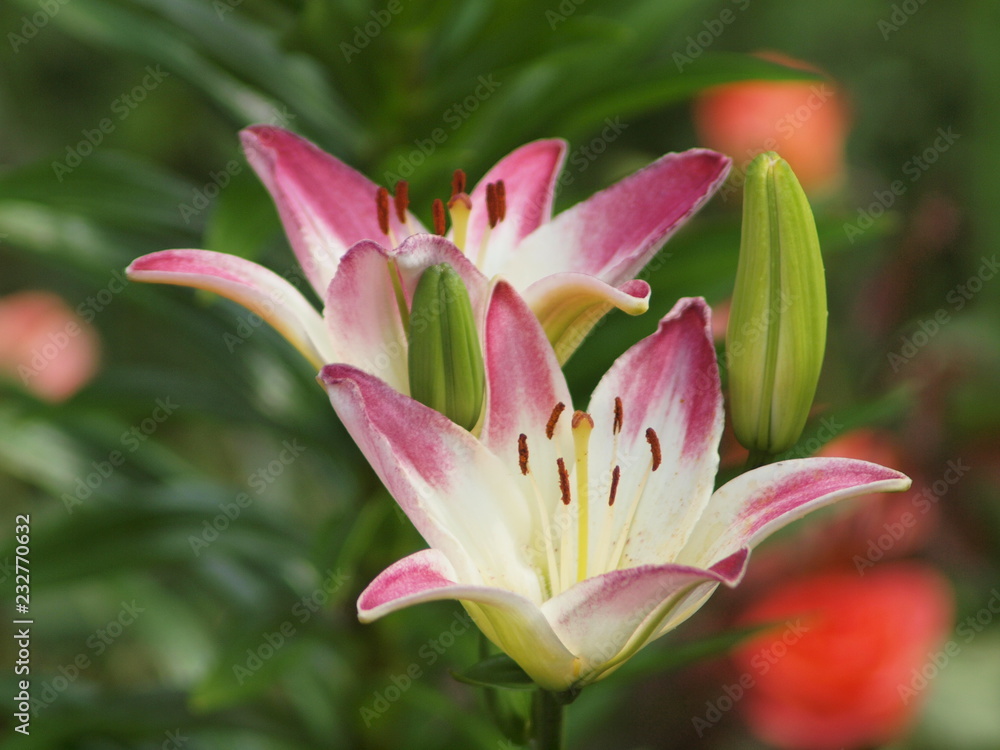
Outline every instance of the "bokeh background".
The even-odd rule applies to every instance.
[[[171,247],[206,247],[252,258],[285,275],[297,272],[269,199],[238,151],[237,130],[260,121],[292,128],[389,187],[403,176],[422,219],[460,166],[475,180],[499,157],[531,138],[562,136],[571,149],[556,209],[564,208],[668,151],[710,144],[734,156],[736,179],[649,266],[653,309],[643,318],[608,317],[567,365],[572,387],[583,399],[615,356],[648,332],[679,296],[702,294],[723,314],[733,284],[739,239],[739,174],[757,137],[807,171],[828,273],[831,335],[814,415],[793,455],[852,455],[891,464],[915,478],[908,495],[857,501],[799,524],[756,554],[750,579],[577,700],[568,713],[571,748],[867,747],[988,749],[1000,747],[1000,403],[999,184],[1000,152],[1000,10],[993,2],[725,0],[482,0],[5,0],[0,7],[0,347],[0,487],[3,632],[12,627],[16,514],[31,514],[32,719],[29,737],[13,732],[14,639],[1,639],[4,748],[507,748],[480,695],[448,674],[476,662],[481,644],[456,603],[426,605],[365,627],[355,621],[355,596],[383,566],[423,545],[349,441],[306,363],[278,335],[232,303],[187,290],[126,283],[122,269],[138,255]],[[807,650],[729,637],[748,621],[826,607],[833,613]],[[741,450],[727,438],[723,473],[738,471]],[[764,78],[748,88],[709,88]]]

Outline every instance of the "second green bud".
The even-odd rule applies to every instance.
[[[413,398],[443,414],[457,424],[470,431],[477,424],[482,410],[485,391],[485,372],[476,323],[468,293],[461,278],[449,264],[440,264],[428,268],[421,277],[416,288],[410,313],[408,362],[410,393]]]
[[[744,193],[742,233],[736,281],[726,339],[730,395],[734,430],[739,441],[753,452],[776,454],[789,449],[798,441],[812,406],[825,351],[827,310],[824,270],[814,218],[807,199],[789,164],[772,151],[758,155],[747,169]]]

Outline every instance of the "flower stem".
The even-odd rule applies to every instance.
[[[564,750],[564,705],[558,702],[555,694],[545,690],[537,690],[534,695],[533,708],[534,730],[534,750]]]

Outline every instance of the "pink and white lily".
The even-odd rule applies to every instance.
[[[538,685],[554,692],[580,687],[606,676],[642,647],[691,616],[721,584],[732,587],[742,579],[751,548],[766,536],[817,507],[860,494],[904,490],[911,480],[896,471],[863,461],[833,458],[790,460],[749,471],[713,492],[723,420],[722,398],[707,306],[702,299],[682,299],[651,334],[620,357],[597,386],[586,412],[574,411],[560,366],[533,313],[510,285],[501,280],[491,288],[483,340],[488,385],[485,421],[478,438],[361,370],[344,364],[327,366],[319,375],[338,414],[388,489],[430,546],[390,566],[367,587],[358,600],[359,618],[367,622],[418,602],[459,599],[489,639],[513,658]]]
[[[447,261],[459,272],[469,291],[478,319],[482,320],[490,277],[503,273],[525,297],[564,362],[597,320],[614,306],[636,315],[648,309],[649,284],[634,278],[670,236],[712,195],[728,174],[730,159],[703,148],[666,156],[552,219],[552,204],[557,177],[565,158],[566,143],[556,139],[531,142],[503,158],[468,195],[460,184],[451,202],[454,227],[447,238],[430,235],[409,211],[404,191],[398,190],[393,207],[367,178],[302,138],[278,127],[254,126],[241,133],[247,158],[275,200],[285,230],[303,271],[324,305],[322,317],[288,279],[240,257],[204,250],[185,249],[157,252],[135,260],[127,270],[132,280],[189,286],[213,291],[238,302],[270,322],[318,368],[330,362],[349,363],[379,376],[406,394],[406,314],[417,278],[430,265]]]

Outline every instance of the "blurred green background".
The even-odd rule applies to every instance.
[[[237,130],[261,121],[292,128],[384,184],[405,176],[422,219],[459,166],[475,181],[495,160],[528,139],[560,135],[571,142],[570,180],[556,197],[558,211],[665,153],[698,145],[690,98],[713,83],[792,74],[745,54],[767,48],[810,61],[840,82],[853,110],[845,184],[815,202],[830,286],[830,342],[817,404],[849,427],[871,423],[892,432],[916,484],[938,480],[953,459],[971,469],[940,501],[940,522],[919,555],[941,568],[955,584],[959,618],[982,609],[1000,578],[1000,397],[1000,281],[991,277],[958,309],[949,294],[981,272],[1000,242],[1000,92],[1000,8],[992,2],[910,2],[892,31],[881,25],[899,4],[853,0],[835,3],[675,0],[478,0],[5,0],[0,13],[0,296],[29,289],[53,291],[96,327],[100,340],[100,371],[82,390],[59,404],[40,398],[15,377],[0,385],[0,491],[5,630],[13,598],[14,516],[31,513],[32,685],[40,706],[28,738],[10,731],[0,748],[507,748],[474,691],[447,674],[476,660],[480,642],[455,603],[427,605],[363,627],[354,616],[357,593],[388,563],[423,546],[343,431],[307,364],[279,336],[231,303],[187,290],[121,283],[121,270],[138,255],[171,247],[205,247],[250,257],[283,274],[295,266],[269,198],[238,152]],[[663,672],[676,645],[725,629],[738,595],[720,593],[708,609],[581,698],[568,714],[571,748],[757,748],[735,711],[699,738],[690,719],[719,693],[722,676],[710,667]],[[719,304],[731,293],[739,239],[739,201],[716,199],[666,249],[649,274],[654,305],[644,318],[609,317],[568,364],[571,385],[583,399],[625,345],[646,335],[679,296],[700,294]],[[927,711],[898,748],[999,748],[1000,622],[993,622],[929,688]],[[933,142],[940,127],[960,136],[859,238],[844,230]],[[3,725],[11,729],[13,639],[2,638]],[[910,356],[904,346],[943,309],[949,319]],[[682,71],[676,60],[699,34],[709,41]],[[444,144],[426,145],[440,126],[449,132]],[[712,34],[724,9],[736,19]],[[608,139],[607,119],[626,126]]]

